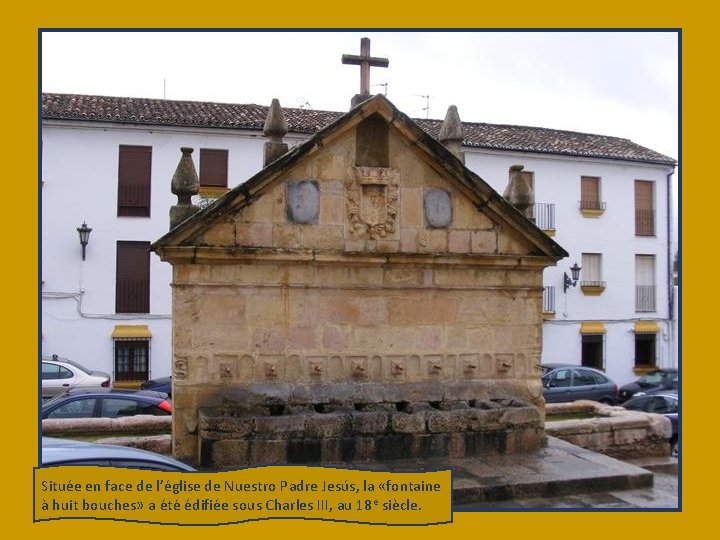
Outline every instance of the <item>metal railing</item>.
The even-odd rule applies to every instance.
[[[656,303],[655,299],[656,295],[656,286],[652,285],[638,285],[636,288],[635,312],[652,312],[656,311]]]
[[[542,307],[544,313],[555,313],[555,286],[547,286],[543,288],[543,309]]]
[[[541,230],[555,230],[555,204],[551,203],[535,203],[533,206],[533,218],[535,219],[535,223]]]
[[[606,203],[601,201],[593,200],[579,200],[579,208],[582,210],[595,210],[604,211],[606,208]]]

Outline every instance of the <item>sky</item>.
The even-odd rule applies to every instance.
[[[276,97],[283,107],[305,107],[319,110],[346,111],[360,87],[360,67],[341,63],[342,54],[359,55],[361,37],[371,39],[371,56],[389,59],[388,68],[371,67],[370,93],[384,93],[393,104],[410,117],[444,119],[448,106],[456,105],[462,121],[544,127],[622,137],[673,158],[678,158],[678,103],[679,83],[678,34],[670,31],[456,31],[402,30],[386,31],[150,31],[43,31],[41,38],[41,91],[268,105]]]

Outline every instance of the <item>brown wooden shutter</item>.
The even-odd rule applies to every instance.
[[[599,182],[601,180],[597,177],[582,176],[581,179],[581,209],[600,210]]]
[[[221,187],[226,188],[228,184],[228,151],[220,149],[200,149],[200,185],[210,187]]]
[[[150,217],[151,170],[152,147],[146,146],[120,145],[119,150],[118,179],[118,216],[137,216]]]
[[[636,235],[641,236],[652,236],[655,234],[654,229],[654,220],[655,222],[653,192],[654,185],[653,181],[635,180],[635,206],[636,228]]]
[[[149,242],[117,241],[116,287],[116,313],[149,313],[149,293],[150,271]]]

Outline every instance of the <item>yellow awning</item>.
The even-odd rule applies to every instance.
[[[150,339],[152,335],[147,325],[116,325],[111,335],[112,339],[126,339],[130,338],[139,339]]]
[[[581,322],[580,334],[606,334],[606,329],[605,324],[601,322]]]
[[[658,333],[660,330],[658,323],[654,321],[637,321],[634,326],[634,333]]]

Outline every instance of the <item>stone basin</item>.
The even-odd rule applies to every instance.
[[[535,451],[544,444],[545,438],[540,411],[532,405],[513,399],[494,400],[485,399],[462,401],[333,404],[325,403],[291,406],[279,403],[247,407],[240,405],[200,409],[198,423],[199,450],[201,466],[218,468],[265,464],[300,463],[342,463],[417,458],[449,457],[458,458],[482,455]]]
[[[620,459],[642,457],[665,457],[670,455],[670,441],[672,434],[672,427],[669,419],[659,414],[631,411],[619,406],[612,406],[586,400],[580,400],[574,402],[566,403],[546,404],[545,415],[545,428],[547,435],[554,436],[578,446]],[[585,418],[568,418],[571,416],[585,416]],[[567,418],[553,421],[553,417]]]

